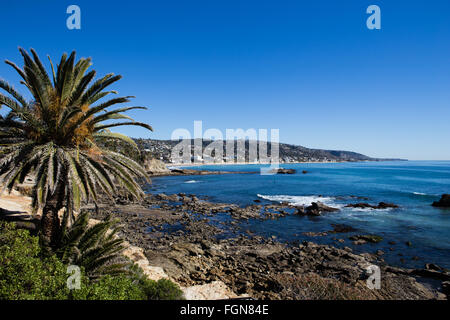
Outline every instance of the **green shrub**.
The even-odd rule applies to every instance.
[[[82,280],[81,289],[77,290],[72,290],[70,297],[71,299],[80,300],[145,300],[146,296],[142,288],[134,283],[132,279],[123,275],[115,276],[106,275],[102,277],[97,281],[94,282],[90,281],[86,278]]]
[[[66,281],[67,277],[65,265],[54,257],[40,259],[40,249],[37,237],[30,236],[28,231],[15,228],[14,224],[8,223],[0,222],[0,299],[65,299],[67,295]]]
[[[142,289],[146,299],[151,300],[180,300],[184,299],[183,293],[177,284],[167,279],[161,279],[157,281],[152,280],[148,279],[141,268],[137,264],[133,263],[130,268],[130,271],[133,275],[134,282]]]
[[[148,300],[183,300],[183,293],[178,285],[167,279],[161,279],[157,281],[149,280],[150,279],[145,279],[140,281],[140,286]]]
[[[39,300],[54,299],[61,300],[65,299],[88,300],[135,300],[158,299],[162,300],[182,298],[182,292],[176,284],[166,279],[156,281],[150,280],[144,276],[141,269],[135,265],[130,270],[133,275],[105,275],[95,281],[89,280],[83,268],[81,268],[81,288],[72,290],[67,289],[67,280],[69,276],[67,272],[67,265],[63,264],[56,256],[42,257],[38,237],[30,235],[27,230],[16,229],[15,224],[0,222],[0,300]]]

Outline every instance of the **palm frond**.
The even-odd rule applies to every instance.
[[[56,247],[55,241],[62,241],[48,223],[58,223],[62,233],[66,234],[73,223],[82,203],[92,201],[97,202],[100,194],[112,197],[119,192],[126,192],[139,199],[144,194],[137,180],[142,177],[147,178],[145,171],[140,165],[123,154],[111,152],[105,145],[109,141],[122,142],[137,148],[133,140],[122,134],[111,132],[109,128],[121,126],[140,126],[152,131],[151,126],[142,122],[137,122],[127,115],[128,111],[146,108],[125,106],[109,110],[113,106],[129,102],[132,96],[117,97],[108,100],[103,99],[110,94],[118,94],[115,90],[105,90],[111,85],[121,79],[120,75],[109,74],[94,81],[95,70],[87,71],[92,63],[91,58],[82,58],[76,61],[76,53],[63,54],[56,68],[49,56],[51,73],[47,72],[36,51],[32,49],[30,55],[26,50],[19,48],[23,61],[23,69],[10,61],[6,61],[22,78],[21,82],[30,91],[32,98],[29,102],[12,85],[0,79],[0,105],[10,109],[7,113],[0,116],[0,178],[5,189],[10,191],[30,175],[34,177],[34,185],[32,191],[32,203],[33,211],[44,210],[42,227],[52,238],[51,244]],[[77,249],[72,245],[67,244],[68,251],[62,255],[67,256],[72,254],[83,255],[87,264],[98,267],[116,253],[114,248],[117,240],[105,239],[100,226],[87,231],[80,239]],[[86,248],[96,246],[101,239],[104,245],[100,248],[88,252]],[[72,243],[80,231],[76,229],[71,231],[70,236]],[[63,219],[60,223],[56,213],[64,208]],[[84,224],[84,220],[80,220],[77,228]],[[51,214],[54,219],[43,219]],[[96,258],[100,254],[103,258]]]

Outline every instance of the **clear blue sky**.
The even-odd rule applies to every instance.
[[[114,87],[123,95],[136,95],[133,105],[150,106],[149,110],[134,113],[137,118],[154,125],[155,133],[133,128],[121,130],[133,137],[168,139],[175,128],[186,128],[193,131],[193,120],[202,120],[204,128],[268,128],[280,128],[280,141],[309,147],[350,150],[378,157],[399,157],[411,159],[450,159],[450,1],[394,1],[366,0],[342,1],[247,1],[243,0],[171,1],[84,1],[43,0],[39,1],[9,1],[1,4],[0,20],[2,25],[0,58],[22,63],[17,47],[35,48],[43,60],[48,53],[56,61],[62,53],[75,49],[79,56],[91,56],[100,75],[112,72],[125,76]],[[66,25],[66,7],[71,4],[80,5],[82,15],[81,30],[67,30]],[[365,9],[372,4],[381,6],[382,30],[367,30]],[[0,63],[0,76],[24,91],[14,71],[6,64]]]

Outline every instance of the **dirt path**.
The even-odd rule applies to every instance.
[[[21,215],[25,216],[27,215],[31,216],[31,198],[27,196],[21,195],[18,191],[14,190],[10,193],[6,191],[0,195],[0,212],[9,214],[14,215]]]

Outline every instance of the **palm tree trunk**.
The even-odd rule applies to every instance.
[[[63,197],[62,195],[63,187],[59,184],[56,188],[54,193],[48,197],[45,205],[43,211],[41,222],[41,237],[44,245],[51,248],[55,248],[58,243],[61,230],[61,224],[60,219],[58,213],[63,207]]]

